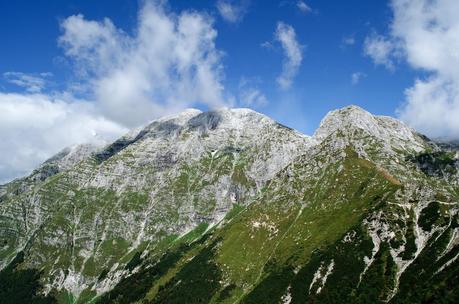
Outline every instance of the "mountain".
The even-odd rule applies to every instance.
[[[263,115],[248,109],[227,109],[205,112],[192,109],[154,121],[144,128],[135,130],[105,147],[81,146],[64,151],[43,164],[29,176],[1,186],[0,194],[0,303],[233,303],[458,303],[459,255],[459,161],[455,151],[442,147],[393,118],[373,115],[354,105],[328,113],[312,137],[306,136]]]

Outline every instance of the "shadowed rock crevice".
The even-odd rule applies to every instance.
[[[188,128],[192,130],[196,130],[197,129],[201,131],[212,130],[216,129],[218,127],[222,120],[222,118],[221,114],[216,111],[211,111],[203,113],[202,113],[190,119],[187,124]]]
[[[125,138],[121,138],[117,140],[102,151],[95,154],[94,157],[97,163],[101,163],[105,161],[114,155],[118,153],[130,145],[140,140],[145,137],[148,132],[147,130],[142,130],[133,139]]]
[[[144,139],[149,137],[154,138],[158,138],[160,137],[167,138],[178,132],[182,127],[172,121],[166,121],[164,122],[154,122],[144,129],[142,130],[133,138],[125,137],[119,139],[107,147],[102,151],[95,154],[94,157],[99,164],[105,161],[126,148],[131,145]]]

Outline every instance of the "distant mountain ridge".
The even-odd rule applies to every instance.
[[[459,289],[445,287],[454,285],[459,274],[459,226],[458,217],[459,195],[458,154],[428,139],[394,118],[373,115],[355,105],[327,113],[313,136],[307,136],[284,126],[264,115],[248,109],[225,109],[207,112],[192,109],[154,121],[144,128],[134,130],[105,147],[79,146],[64,150],[27,176],[0,187],[0,288],[0,298],[22,301],[89,303],[417,303],[453,303],[459,301]]]

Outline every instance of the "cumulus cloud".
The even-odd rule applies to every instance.
[[[219,0],[216,5],[218,11],[223,19],[228,22],[232,23],[236,23],[241,22],[248,10],[249,4],[249,0],[242,0],[238,2],[226,0]]]
[[[47,76],[38,74],[5,73],[5,79],[24,88],[23,94],[0,92],[0,152],[2,156],[0,163],[0,183],[31,171],[40,163],[67,146],[91,141],[112,140],[132,127],[144,124],[160,116],[176,112],[188,107],[199,106],[218,107],[231,105],[224,96],[224,88],[221,82],[223,75],[221,60],[222,53],[216,48],[215,41],[217,35],[211,16],[194,11],[184,11],[178,14],[169,12],[157,1],[146,1],[138,14],[137,27],[129,34],[121,30],[109,19],[89,20],[80,14],[67,17],[60,24],[62,32],[58,40],[59,44],[75,71],[76,81],[67,91],[50,92],[45,89]],[[84,96],[85,101],[76,97],[75,86],[79,96]]]
[[[418,79],[412,87],[407,89],[405,93],[406,97],[405,103],[399,110],[399,116],[419,131],[434,138],[455,139],[459,139],[459,88],[458,83],[448,80],[440,76],[433,76],[425,80]]]
[[[312,12],[312,10],[310,6],[305,3],[305,2],[300,0],[299,2],[298,0],[296,4],[298,9],[303,13],[308,13]]]
[[[82,101],[69,102],[64,95],[52,97],[42,94],[30,94],[0,93],[0,144],[0,153],[2,157],[0,161],[0,184],[12,178],[23,175],[54,154],[65,147],[84,142],[100,144],[102,138],[109,140],[127,131],[127,129],[95,113],[94,104]]]
[[[459,65],[459,19],[456,15],[459,11],[459,2],[455,0],[392,0],[391,5],[394,14],[390,29],[389,36],[378,39],[390,53],[381,52],[380,61],[391,56],[402,56],[411,67],[429,73],[426,77],[417,79],[412,87],[406,90],[406,100],[398,111],[399,117],[422,132],[433,137],[442,137],[459,138],[459,69],[456,69]]]
[[[277,28],[275,32],[275,39],[281,44],[284,54],[284,58],[282,71],[281,75],[277,78],[277,82],[282,89],[287,89],[291,86],[293,79],[296,75],[301,65],[303,57],[302,51],[303,47],[297,40],[295,31],[292,26],[289,25],[282,22],[277,23]]]
[[[25,89],[28,93],[39,93],[44,89],[48,82],[48,78],[53,74],[49,73],[29,74],[20,72],[4,72],[3,75],[4,79],[8,82],[16,85],[20,87]]]
[[[353,85],[357,85],[361,80],[361,79],[366,77],[366,74],[361,72],[355,72],[351,74],[351,84]]]
[[[59,40],[60,44],[69,58],[73,59],[80,72],[85,78],[90,77],[88,87],[104,112],[109,118],[128,126],[134,126],[153,118],[171,113],[198,103],[214,107],[226,105],[223,95],[222,75],[221,52],[214,46],[217,33],[209,16],[195,12],[185,11],[178,15],[168,14],[163,7],[153,2],[147,2],[139,14],[138,27],[133,36],[128,35],[115,27],[110,20],[96,21],[87,20],[81,15],[70,16],[61,23],[63,33]]]

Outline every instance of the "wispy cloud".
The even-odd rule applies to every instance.
[[[361,72],[355,72],[351,74],[351,84],[353,85],[357,85],[361,80],[362,79],[366,77],[366,74]]]
[[[343,36],[341,43],[341,47],[343,48],[348,46],[352,46],[356,43],[356,39],[355,39],[354,35]]]
[[[249,0],[242,0],[237,2],[228,0],[219,0],[216,5],[219,12],[222,18],[226,21],[232,23],[237,23],[242,21],[245,15],[248,11],[249,5]]]
[[[304,2],[305,1],[300,0],[298,1],[297,1],[296,5],[299,10],[303,13],[308,13],[312,12],[312,11],[311,7]]]
[[[268,100],[266,96],[262,92],[259,88],[260,79],[256,78],[252,78],[242,77],[239,84],[239,103],[244,106],[251,107],[260,107],[264,106],[268,104]]]
[[[14,84],[25,89],[28,93],[38,93],[42,91],[48,83],[48,79],[53,75],[50,73],[46,73],[30,74],[19,72],[4,72],[3,75],[4,79],[10,83]]]
[[[295,31],[292,26],[289,25],[282,22],[278,22],[275,34],[275,39],[281,44],[284,54],[284,58],[282,72],[277,79],[279,86],[283,89],[287,89],[291,86],[293,79],[297,74],[302,62],[303,57],[302,50],[303,52],[303,47],[297,40]]]

